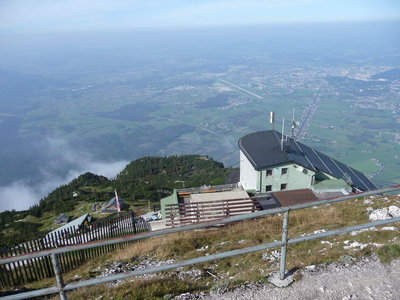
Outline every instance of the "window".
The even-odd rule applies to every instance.
[[[287,184],[281,184],[281,190],[286,190],[287,188]]]
[[[283,175],[287,174],[288,172],[288,168],[282,168],[281,173]]]
[[[267,171],[266,169],[266,176],[272,176],[272,169],[268,169]]]
[[[266,192],[271,191],[272,191],[272,185],[267,185],[266,188]]]

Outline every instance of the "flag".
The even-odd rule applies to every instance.
[[[115,189],[115,196],[117,208],[117,211],[120,212],[121,210],[118,197],[117,192]]]

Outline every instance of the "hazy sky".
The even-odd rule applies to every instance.
[[[270,23],[325,22],[356,21],[385,20],[400,20],[400,0],[212,0],[115,0],[0,0],[0,32],[4,33],[23,32],[44,32],[131,29],[204,26]]]

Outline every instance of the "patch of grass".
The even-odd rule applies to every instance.
[[[173,278],[165,278],[159,279],[150,279],[146,280],[142,279],[138,279],[126,282],[123,283],[114,288],[110,288],[110,286],[106,284],[94,286],[92,287],[79,289],[68,293],[68,298],[72,300],[77,299],[94,299],[101,295],[103,299],[112,299],[117,300],[128,299],[132,300],[153,299],[163,299],[165,295],[169,295],[172,297],[187,292],[201,292],[206,288],[202,283],[193,281],[185,281]],[[58,296],[51,298],[54,299],[58,299]]]
[[[394,244],[392,245],[386,245],[376,251],[381,262],[384,263],[390,263],[392,260],[400,257],[400,244]]]
[[[294,277],[293,277],[295,281],[300,281],[302,278],[302,274],[300,272],[296,272],[294,275]]]

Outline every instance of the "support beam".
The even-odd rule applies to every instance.
[[[280,279],[283,280],[285,279],[285,275],[286,257],[288,240],[288,236],[289,216],[289,211],[285,211],[283,217],[283,221],[282,240],[283,245],[281,248],[280,268]]]
[[[63,279],[60,265],[59,261],[58,256],[57,254],[51,254],[51,259],[53,266],[57,284],[59,292],[60,298],[62,300],[68,300],[66,293],[64,290],[65,285]]]

